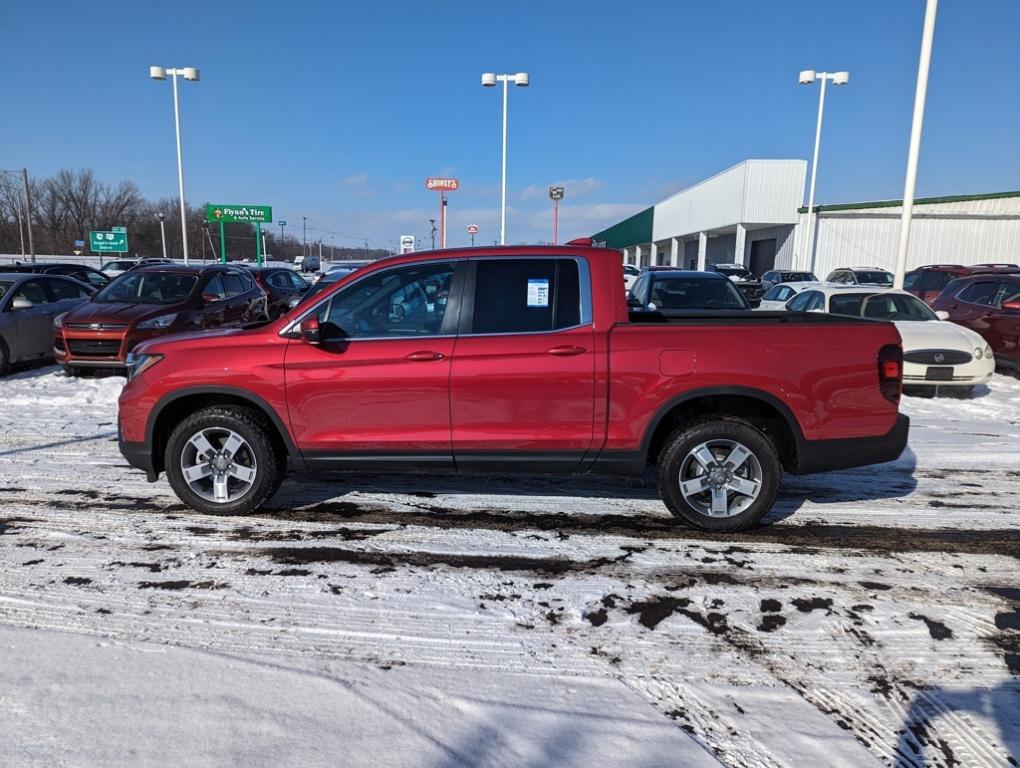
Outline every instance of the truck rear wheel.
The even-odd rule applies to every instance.
[[[169,483],[181,501],[198,511],[208,514],[246,514],[256,511],[279,490],[284,474],[284,459],[274,444],[264,422],[257,413],[247,408],[232,406],[213,406],[196,412],[179,423],[172,431],[165,450],[165,465]]]
[[[658,485],[661,498],[674,516],[701,530],[721,532],[739,531],[753,526],[771,509],[777,494],[781,478],[781,465],[775,448],[765,434],[745,421],[730,417],[708,417],[690,422],[678,428],[669,438],[658,462]]]

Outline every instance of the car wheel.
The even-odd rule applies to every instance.
[[[0,376],[6,375],[10,368],[10,355],[8,347],[2,338],[0,338]]]
[[[755,525],[772,507],[780,484],[782,469],[775,447],[764,433],[744,420],[728,417],[711,417],[690,422],[677,429],[669,438],[658,462],[658,485],[661,498],[674,516],[701,530],[721,532],[739,531]]]
[[[68,365],[62,365],[65,376],[70,377],[80,377],[80,369],[74,366]]]
[[[171,486],[183,503],[205,514],[247,514],[255,511],[278,491],[284,475],[283,457],[270,438],[267,426],[259,414],[247,408],[232,406],[215,406],[200,410],[185,419],[174,428],[166,445],[165,458],[166,472]]]

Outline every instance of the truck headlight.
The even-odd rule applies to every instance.
[[[64,312],[57,315],[53,318],[52,326],[54,330],[60,330],[62,326],[62,322],[67,313],[68,312]]]
[[[142,330],[151,330],[149,329],[163,330],[171,326],[177,317],[177,313],[173,313],[152,318],[141,322],[137,325],[137,329]]]
[[[128,380],[132,379],[137,376],[163,359],[163,355],[159,354],[137,354],[132,351],[127,354],[126,363],[128,370]]]

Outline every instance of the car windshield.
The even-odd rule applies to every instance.
[[[650,301],[659,310],[701,309],[740,310],[746,309],[747,305],[742,295],[728,280],[682,277],[660,277],[654,278],[650,293]]]
[[[105,264],[102,268],[102,270],[114,270],[125,271],[135,264],[134,262],[126,261],[115,261]]]
[[[10,289],[14,282],[6,281],[4,282],[0,282],[0,299],[2,299]]]
[[[789,292],[794,290],[784,284],[779,284],[770,289],[762,298],[765,301],[781,301],[789,297]]]
[[[884,271],[867,271],[859,270],[855,272],[858,283],[871,285],[892,286],[894,281],[892,274]]]
[[[182,302],[190,295],[198,280],[197,275],[171,272],[128,272],[120,276],[97,294],[94,300],[99,303],[121,303],[172,304]]]
[[[716,271],[729,277],[734,277],[742,281],[755,281],[757,278],[752,272],[744,267],[736,265],[716,265],[714,268]]]
[[[920,300],[910,295],[902,294],[866,294],[856,293],[836,295],[830,298],[830,310],[832,314],[848,315],[890,321],[933,321],[939,318]]]
[[[783,279],[787,282],[813,282],[817,281],[817,277],[811,272],[783,272],[782,275]]]

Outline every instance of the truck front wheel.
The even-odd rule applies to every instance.
[[[739,531],[753,526],[771,509],[777,494],[781,478],[781,466],[776,450],[765,434],[747,422],[733,417],[707,417],[681,425],[669,438],[658,462],[658,484],[660,495],[672,514],[698,529],[719,532]]]
[[[283,458],[272,441],[265,423],[256,412],[242,407],[228,406],[213,406],[197,411],[180,422],[172,431],[166,446],[165,463],[168,481],[181,501],[198,511],[208,514],[246,514],[256,511],[278,490],[284,475]]]

